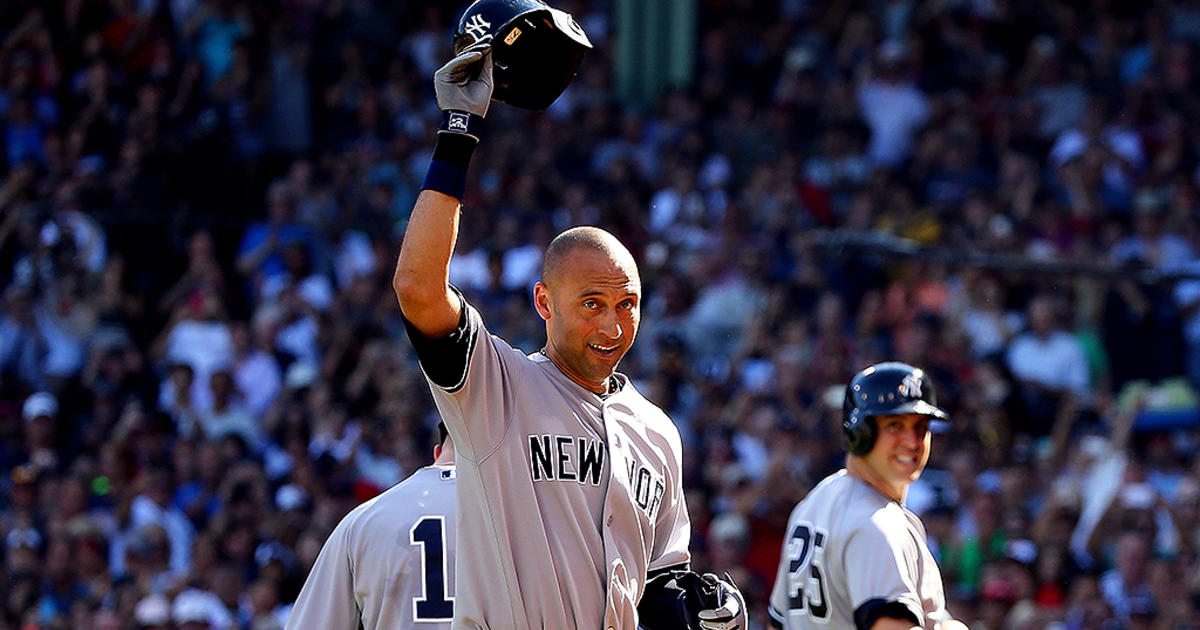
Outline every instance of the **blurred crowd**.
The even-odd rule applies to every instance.
[[[699,0],[695,78],[645,105],[616,99],[611,0],[565,0],[596,46],[566,94],[544,114],[493,106],[472,169],[451,280],[480,308],[490,329],[528,352],[539,349],[544,334],[529,301],[543,246],[563,227],[594,223],[616,232],[639,257],[645,296],[641,336],[621,368],[677,422],[683,435],[695,568],[730,570],[748,597],[755,628],[763,627],[788,510],[843,459],[837,426],[843,383],[865,364],[895,358],[928,368],[954,421],[935,434],[931,465],[907,501],[924,518],[955,616],[977,629],[1192,628],[1200,611],[1200,279],[1200,208],[1200,4],[1193,0],[831,0]],[[326,536],[347,511],[430,461],[436,414],[400,323],[389,276],[428,159],[438,118],[429,77],[448,56],[454,4],[367,0],[11,0],[0,4],[0,361],[0,628],[278,630]],[[1090,262],[1110,274],[1033,273],[823,248],[826,229],[889,235],[974,255],[1013,254],[1042,264]],[[1146,283],[1146,270],[1183,279]]]

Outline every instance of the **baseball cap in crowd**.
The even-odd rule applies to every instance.
[[[147,596],[138,602],[134,610],[134,618],[136,623],[142,627],[165,626],[171,622],[171,604],[167,597],[161,594],[156,593]]]
[[[23,405],[22,414],[25,421],[31,421],[40,417],[47,417],[52,418],[56,416],[58,412],[58,402],[54,395],[44,391],[35,393],[28,397]]]
[[[12,550],[24,548],[36,551],[41,547],[43,539],[39,532],[33,527],[23,527],[21,528],[15,528],[8,532],[6,539],[6,545],[8,549]]]
[[[1038,547],[1033,541],[1026,539],[1015,539],[1008,541],[1005,545],[1005,556],[1009,559],[1025,566],[1031,566],[1036,562],[1038,554]]]
[[[304,507],[308,500],[307,493],[301,488],[293,484],[285,484],[278,489],[275,494],[275,502],[280,511],[287,511],[292,509]]]
[[[209,604],[203,593],[193,590],[188,590],[177,595],[172,605],[171,617],[177,626],[182,626],[189,623],[200,623],[206,626],[210,625]]]
[[[282,544],[277,541],[272,541],[261,542],[257,547],[254,554],[255,561],[259,568],[264,568],[273,562],[279,562],[286,570],[292,567],[295,559],[293,554]]]
[[[316,379],[318,375],[318,371],[316,366],[306,361],[296,361],[289,366],[286,372],[284,382],[287,388],[293,390],[301,389],[310,386]]]

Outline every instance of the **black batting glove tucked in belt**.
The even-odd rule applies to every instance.
[[[656,572],[649,576],[638,606],[640,626],[646,630],[747,630],[747,617],[743,597],[727,573],[722,578],[708,572],[702,575],[687,569],[685,564]]]
[[[730,575],[726,572],[720,577],[711,573],[706,573],[701,577],[717,590],[720,603],[718,607],[702,610],[698,614],[700,630],[746,630],[748,626],[748,617],[743,596]]]

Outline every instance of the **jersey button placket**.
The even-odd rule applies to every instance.
[[[606,401],[601,404],[601,419],[609,445],[609,458],[611,470],[616,471],[613,456],[615,451],[621,447],[619,434],[614,433],[613,428],[609,423],[610,408]],[[606,500],[605,510],[606,514],[605,519],[605,526],[611,529],[614,518],[612,511]],[[613,492],[610,488],[609,492]]]
[[[614,457],[615,447],[619,447],[619,437],[614,434],[609,423],[609,411],[607,403],[601,403],[601,422],[604,428],[610,465],[610,486],[607,493],[613,492],[611,484],[616,475],[611,473],[616,470],[613,457]],[[605,527],[611,529],[614,518],[613,511],[606,495],[604,509],[604,517]],[[609,541],[605,540],[606,557],[608,554]],[[612,588],[612,574],[609,578],[609,588]],[[608,625],[606,630],[616,630],[614,626]],[[606,621],[610,620],[606,613]],[[602,531],[602,537],[606,536]],[[614,445],[614,438],[617,443]]]

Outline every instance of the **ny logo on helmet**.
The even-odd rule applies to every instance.
[[[899,393],[907,398],[914,399],[922,398],[922,380],[919,374],[914,372],[909,374],[904,377],[899,387]]]
[[[475,42],[479,42],[488,34],[487,31],[491,28],[491,23],[487,21],[479,14],[474,14],[470,19],[464,28],[465,32],[473,37]]]

